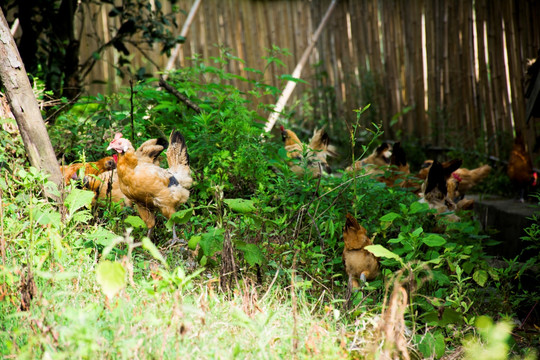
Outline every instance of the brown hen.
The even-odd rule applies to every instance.
[[[367,235],[366,229],[360,225],[355,218],[351,214],[347,213],[346,218],[346,222],[343,230],[344,248],[342,256],[348,278],[348,295],[351,292],[353,287],[359,287],[358,279],[365,281],[375,279],[379,272],[379,263],[378,258],[368,251],[364,249],[367,245],[372,245],[372,241]]]
[[[149,229],[148,234],[149,237],[155,224],[155,211],[159,210],[168,220],[176,210],[178,205],[187,201],[190,195],[189,190],[193,182],[189,165],[189,158],[184,137],[177,131],[171,131],[169,146],[166,153],[169,168],[165,169],[153,163],[140,160],[135,153],[134,149],[129,140],[122,138],[122,134],[116,134],[115,138],[109,145],[108,149],[113,149],[119,153],[117,170],[120,188],[123,194],[136,205],[139,214]],[[174,226],[172,243],[179,241]]]

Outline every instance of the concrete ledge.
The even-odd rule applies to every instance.
[[[519,238],[525,235],[524,229],[532,224],[531,218],[535,212],[540,212],[540,205],[532,203],[521,203],[517,200],[510,199],[488,195],[484,196],[472,195],[466,197],[474,200],[474,211],[484,230],[491,234],[496,229],[496,233],[491,236],[502,243],[498,245],[486,248],[486,252],[492,255],[496,255],[507,258],[513,258],[521,253],[523,247],[528,246]]]

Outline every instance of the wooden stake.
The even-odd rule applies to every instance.
[[[319,37],[337,3],[337,0],[332,0],[332,2],[328,8],[319,26],[313,35],[310,43],[304,52],[300,60],[292,74],[292,78],[300,78],[303,69]],[[269,117],[264,130],[268,133],[273,127],[285,105],[290,97],[296,86],[296,81],[290,80],[287,84],[272,113]]]
[[[185,38],[189,30],[191,24],[200,5],[203,0],[195,0],[195,1],[181,30],[180,35]],[[182,43],[178,43],[173,50],[165,68],[166,71],[170,71],[174,66],[175,61],[179,54]],[[167,76],[165,73],[164,77],[167,78]]]

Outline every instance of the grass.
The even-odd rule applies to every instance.
[[[331,306],[326,305],[324,311],[318,311],[298,292],[296,324],[288,290],[277,287],[265,289],[254,285],[247,279],[229,296],[217,290],[218,279],[212,277],[192,284],[190,290],[169,288],[159,292],[155,291],[156,281],[160,281],[158,274],[136,275],[135,286],[128,286],[110,300],[104,295],[95,279],[95,260],[83,252],[73,251],[77,260],[66,269],[58,264],[46,272],[36,274],[37,292],[29,311],[19,311],[17,302],[10,304],[3,303],[3,309],[0,353],[7,358],[189,358],[205,359],[222,358],[264,359],[287,358],[294,354],[299,358],[317,358],[334,359],[347,357],[347,343],[344,339],[345,326]],[[297,333],[298,349],[292,347]]]

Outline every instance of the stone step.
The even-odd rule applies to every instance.
[[[531,219],[534,213],[540,212],[540,206],[536,203],[528,202],[522,203],[515,199],[511,199],[489,195],[468,195],[466,198],[475,199],[474,208],[476,216],[482,225],[484,230],[491,234],[493,233],[492,238],[501,242],[500,244],[486,249],[489,254],[503,257],[509,259],[513,258],[521,253],[523,248],[531,244],[521,241],[521,237],[526,235],[524,229],[532,224],[533,220]],[[492,230],[496,230],[495,234]],[[526,259],[519,259],[522,261]]]

